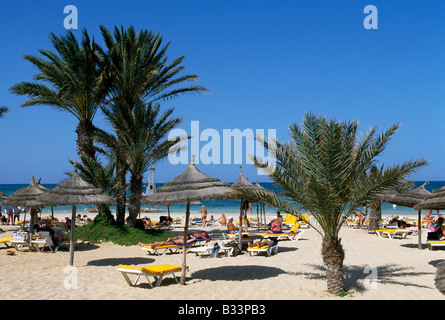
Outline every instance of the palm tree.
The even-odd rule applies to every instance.
[[[39,71],[33,78],[36,82],[21,82],[10,88],[10,92],[17,95],[25,95],[30,98],[20,106],[25,107],[37,105],[48,105],[57,110],[62,110],[68,112],[77,118],[79,122],[76,129],[77,137],[78,156],[87,156],[94,158],[95,153],[92,135],[94,130],[93,119],[97,111],[104,100],[107,90],[107,86],[102,73],[101,62],[102,56],[98,54],[99,46],[90,37],[84,28],[80,44],[71,30],[67,32],[65,36],[57,36],[53,33],[48,34],[50,41],[55,50],[38,50],[42,57],[27,54],[23,57],[34,65]]]
[[[160,104],[138,102],[131,111],[127,113],[119,112],[126,109],[117,109],[112,112],[106,111],[107,118],[115,131],[118,137],[119,142],[126,154],[130,173],[130,201],[128,224],[134,227],[138,214],[140,213],[141,199],[143,191],[143,176],[151,166],[167,156],[171,147],[178,143],[180,139],[170,140],[167,139],[168,132],[174,128],[182,122],[182,118],[169,118],[173,112],[173,108],[168,110],[160,115]]]
[[[151,103],[176,97],[182,94],[193,93],[202,93],[209,90],[201,86],[180,86],[185,83],[197,81],[198,77],[194,75],[178,76],[184,69],[182,63],[185,57],[181,56],[168,64],[166,54],[169,44],[162,46],[162,36],[154,34],[150,31],[142,30],[137,34],[132,26],[127,29],[115,27],[113,35],[106,27],[100,26],[106,49],[101,51],[102,69],[110,86],[108,103],[101,108],[115,132],[116,142],[108,144],[109,147],[125,146],[129,147],[136,142],[138,128],[127,127],[128,132],[127,139],[134,138],[133,143],[122,141],[125,135],[122,126],[129,126],[135,123],[129,117],[140,112],[132,113],[137,108],[141,108],[142,104],[146,108],[153,108]],[[130,222],[135,216],[135,212],[140,212],[140,194],[133,194],[139,191],[139,181],[145,171],[136,167],[146,160],[131,158],[129,156],[133,150],[115,150],[115,154],[126,156],[125,162],[130,164],[129,168],[132,173],[130,184]],[[118,166],[117,170],[124,170],[115,174],[120,177],[125,177],[125,166]],[[116,199],[125,199],[125,189],[121,187]],[[123,181],[118,179],[120,185],[124,185]],[[147,156],[143,151],[139,156]]]
[[[6,107],[0,107],[0,118],[4,117],[5,114],[9,112],[9,109]]]
[[[97,157],[93,158],[85,156],[81,156],[81,162],[78,162],[72,159],[70,161],[73,166],[77,168],[78,172],[82,179],[100,189],[104,192],[112,195],[114,190],[115,180],[114,172],[115,170],[115,162],[110,161],[105,165],[102,164]],[[98,212],[98,216],[106,218],[108,221],[115,222],[108,204],[101,204],[97,206]],[[65,173],[69,176],[73,174],[70,172]]]
[[[109,160],[111,162],[115,163],[115,178],[113,187],[116,203],[116,225],[122,225],[125,223],[126,203],[126,191],[128,188],[126,181],[126,174],[129,168],[127,160],[127,155],[117,136],[111,133],[105,131],[97,127],[94,136],[95,140],[102,148],[97,149],[100,153],[105,155]],[[112,120],[112,114],[107,118]]]
[[[301,128],[295,124],[289,126],[291,142],[287,144],[276,141],[272,143],[263,141],[269,153],[274,156],[276,161],[274,166],[255,157],[254,162],[256,166],[265,170],[274,182],[283,189],[283,196],[272,195],[262,192],[252,192],[261,200],[270,205],[295,215],[302,211],[310,212],[318,224],[309,223],[322,237],[322,248],[321,252],[326,271],[328,293],[337,294],[343,291],[343,269],[344,253],[339,235],[340,229],[344,222],[357,208],[373,199],[376,194],[400,182],[404,176],[426,164],[426,160],[409,161],[385,169],[382,175],[371,176],[366,173],[375,162],[375,158],[381,154],[398,128],[398,124],[394,125],[380,135],[375,134],[377,130],[375,126],[359,140],[357,136],[358,122],[338,122],[306,113]]]
[[[374,198],[367,205],[368,208],[370,208],[368,231],[374,231],[381,227],[381,200]],[[393,186],[389,189],[385,190],[385,192],[391,190],[398,192],[410,190],[414,187],[414,182],[403,178],[401,182]],[[377,167],[377,165],[372,165],[368,173],[369,176],[380,176],[384,174],[384,166]]]

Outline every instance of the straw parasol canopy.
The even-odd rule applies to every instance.
[[[7,199],[8,197],[4,192],[0,190],[0,200]]]
[[[72,205],[71,231],[70,232],[70,266],[73,265],[74,256],[75,224],[77,205],[82,204],[89,204],[93,205],[100,204],[108,204],[113,203],[113,198],[84,180],[78,175],[76,167],[70,179],[61,183],[54,188],[50,189],[39,197],[39,200],[49,205]]]
[[[36,183],[33,175],[31,180],[31,184],[24,188],[18,190],[13,193],[6,199],[2,201],[2,205],[9,206],[14,206],[35,207],[44,207],[47,205],[38,198],[47,191],[43,189],[43,187]]]
[[[157,188],[155,193],[151,195],[142,197],[142,203],[149,205],[162,205],[167,206],[180,203],[190,203],[205,200],[217,200],[230,198],[230,185],[222,182],[218,178],[213,178],[203,173],[196,168],[194,160],[194,155],[192,154],[191,160],[189,166],[178,176],[165,184],[161,187]]]
[[[435,190],[421,202],[414,206],[414,209],[419,210],[425,209],[430,210],[440,210],[445,209],[445,186],[441,188],[436,190]]]
[[[218,178],[213,178],[203,173],[196,168],[194,158],[194,154],[192,154],[189,166],[178,176],[165,184],[161,187],[156,189],[156,192],[148,196],[143,196],[141,202],[148,205],[164,205],[168,206],[173,204],[182,203],[186,203],[186,213],[184,233],[184,239],[187,239],[188,227],[188,223],[190,215],[190,203],[194,201],[207,200],[214,200],[229,199],[231,195],[230,185],[222,182]],[[184,240],[183,249],[183,259],[181,280],[181,284],[185,285],[186,261],[186,240]]]
[[[416,209],[415,206],[419,204],[423,201],[428,197],[431,196],[431,192],[427,191],[425,187],[429,182],[427,180],[424,184],[417,188],[411,190],[398,193],[394,195],[388,197],[385,201],[389,203],[409,207]],[[418,213],[418,248],[422,250],[421,233],[421,209],[417,207]]]

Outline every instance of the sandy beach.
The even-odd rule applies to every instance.
[[[4,299],[80,299],[159,300],[172,299],[217,300],[226,299],[245,300],[344,299],[362,300],[377,299],[389,300],[408,299],[443,300],[444,296],[434,287],[435,266],[445,259],[445,250],[417,250],[417,236],[408,235],[406,239],[382,239],[366,231],[344,227],[340,233],[345,252],[345,289],[351,293],[342,298],[326,294],[325,274],[320,252],[322,239],[313,228],[306,229],[298,241],[280,241],[277,255],[268,257],[264,255],[250,256],[246,253],[233,257],[222,256],[217,258],[203,257],[188,252],[187,260],[190,270],[187,275],[187,284],[183,287],[169,277],[158,287],[151,289],[142,277],[136,286],[130,287],[117,269],[119,264],[142,266],[154,264],[165,264],[182,265],[182,254],[167,254],[163,256],[149,255],[137,245],[125,247],[109,243],[91,244],[77,244],[74,261],[75,271],[77,275],[77,288],[73,287],[69,277],[74,271],[65,269],[69,260],[68,251],[48,252],[18,252],[13,256],[8,256],[5,248],[0,249],[0,285]],[[203,228],[192,226],[190,232],[205,230],[213,235],[212,243],[221,239],[224,227],[212,226]],[[0,226],[5,232],[2,237],[11,236],[18,226]],[[177,227],[172,232],[182,235],[182,227]],[[377,280],[370,281],[370,274],[375,275]]]

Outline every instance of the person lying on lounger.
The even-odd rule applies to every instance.
[[[188,235],[187,239],[189,240],[194,239],[194,240],[203,239],[207,242],[209,242],[211,239],[211,235],[204,231],[202,232],[200,232],[192,234],[193,235]],[[174,240],[179,240],[177,239],[183,240],[184,237],[182,236],[176,236],[178,237],[168,238],[167,241]]]
[[[251,243],[249,241],[248,246],[249,248],[254,247],[260,247],[258,248],[265,246],[271,245],[271,246],[275,244],[278,241],[274,238],[270,238],[272,239],[265,239],[261,241],[258,241]]]
[[[153,243],[147,244],[146,244],[139,242],[139,246],[145,247],[149,247],[152,249],[156,249],[154,248],[166,245],[180,245],[184,244],[184,242],[183,237],[178,237],[178,239],[162,241],[158,241]],[[191,239],[187,240],[187,244],[194,243],[192,242],[196,241],[196,238]]]

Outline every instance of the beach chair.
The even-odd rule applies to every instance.
[[[445,248],[445,240],[427,240],[427,242],[429,250],[433,250],[435,248]]]
[[[13,233],[13,239],[9,242],[19,251],[20,251],[26,247],[30,248],[29,247],[29,233],[26,231],[16,231],[14,232]]]
[[[386,237],[390,239],[394,239],[397,236],[401,238],[402,239],[406,238],[406,236],[412,232],[411,230],[407,229],[376,229],[375,232],[378,237],[382,238]]]
[[[169,252],[170,253],[178,253],[182,252],[183,246],[182,244],[171,244],[167,245],[164,245],[153,248],[150,247],[152,246],[145,246],[141,248],[146,251],[147,251],[147,254],[154,255],[162,256]],[[191,247],[197,242],[195,241],[191,241],[186,245],[186,249]]]
[[[182,267],[168,264],[154,265],[144,266],[146,267],[129,266],[120,264],[117,270],[120,271],[123,276],[127,282],[131,286],[135,286],[141,276],[145,276],[151,288],[158,287],[166,275],[172,275],[176,282],[179,283],[174,273],[182,270]],[[129,275],[137,275],[135,281],[131,282]],[[154,277],[155,281],[155,285],[153,286],[148,276]],[[188,272],[188,266],[187,269]]]
[[[224,233],[222,233],[224,240],[233,240],[238,241],[239,239],[239,233],[222,232]],[[246,243],[250,242],[254,240],[254,237],[250,236],[249,233],[243,232],[242,235],[241,241],[243,244]]]
[[[292,227],[288,232],[276,233],[263,233],[260,235],[264,238],[277,238],[277,240],[287,240],[298,241],[301,236],[305,231],[306,230],[300,230],[300,226],[299,223],[295,223]]]
[[[0,240],[0,244],[3,244],[8,248],[12,247],[11,241],[14,239],[11,237],[7,237],[5,238],[1,238]]]
[[[54,243],[49,231],[40,231],[39,233],[39,237],[31,241],[31,245],[37,250],[35,251],[41,251],[41,252],[47,247],[52,251],[50,252],[55,252],[57,251],[59,246]]]
[[[301,214],[301,215],[297,217],[297,223],[299,223],[301,229],[302,228],[309,228],[309,223],[308,225],[309,219],[309,215],[307,214]]]
[[[256,246],[248,247],[247,249],[251,257],[255,252],[257,254],[262,253],[266,253],[267,255],[267,257],[269,257],[273,254],[277,254],[278,250],[278,241],[275,241],[275,243],[263,246]]]

